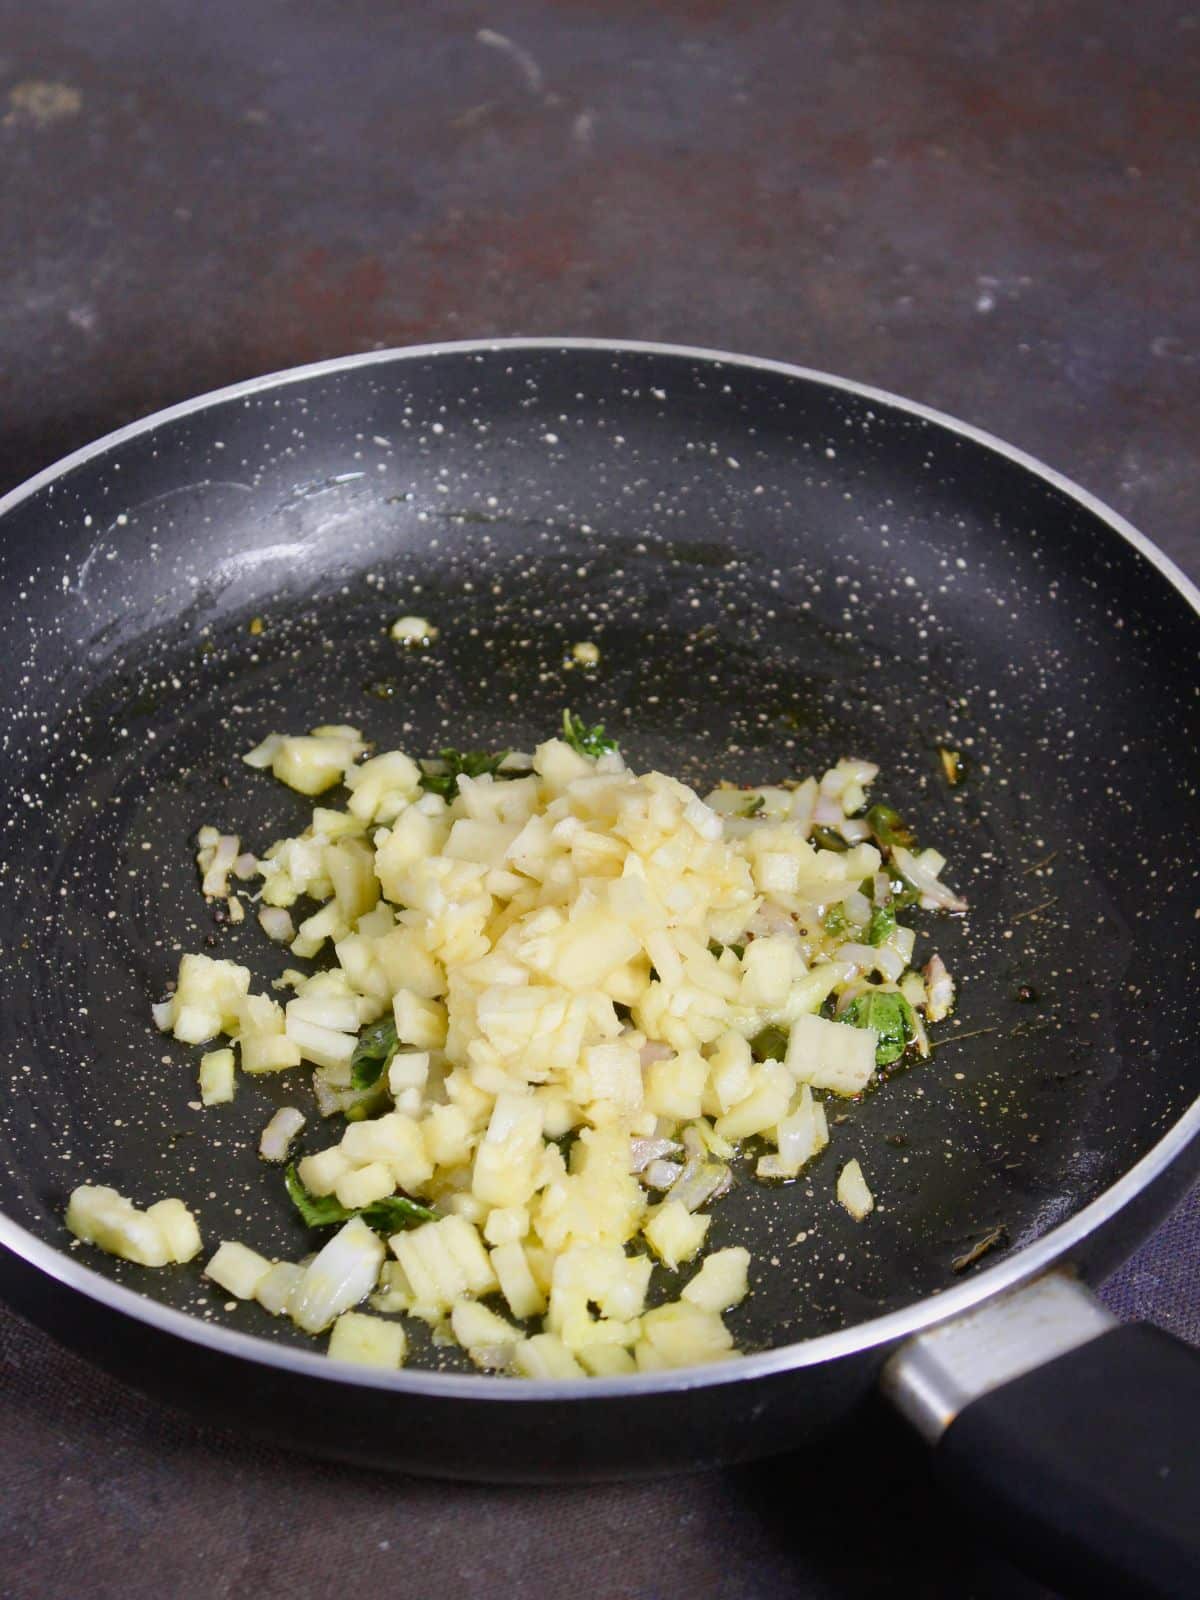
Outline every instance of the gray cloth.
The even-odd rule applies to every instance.
[[[930,1485],[921,1452],[884,1416],[858,1424],[805,1456],[674,1480],[555,1490],[458,1486],[369,1473],[283,1454],[181,1418],[88,1367],[11,1315],[0,1313],[0,1593],[8,1600],[320,1600],[336,1594],[402,1594],[414,1600],[500,1595],[512,1600],[711,1600],[787,1595],[842,1597],[888,1592],[962,1600],[1021,1600],[1047,1594],[965,1539]],[[1104,1290],[1104,1298],[1118,1315],[1146,1317],[1200,1344],[1200,1192],[1200,1186]],[[862,1498],[845,1490],[865,1473],[868,1486]]]

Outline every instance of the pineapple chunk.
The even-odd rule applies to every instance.
[[[272,772],[282,782],[306,795],[315,795],[341,781],[346,771],[363,751],[364,745],[355,729],[344,727],[318,728],[309,736],[271,736],[243,759],[252,766],[270,765]]]
[[[362,1208],[393,1193],[397,1184],[391,1168],[379,1160],[353,1169],[341,1176],[335,1183],[334,1191],[339,1202],[348,1209],[353,1210]],[[364,1127],[370,1124],[361,1123],[354,1126]]]
[[[340,1146],[334,1146],[325,1150],[303,1157],[297,1167],[298,1175],[307,1190],[315,1196],[323,1197],[334,1193],[339,1180],[353,1169],[353,1164]]]
[[[172,1031],[174,1037],[183,1043],[200,1044],[223,1032],[232,1033],[237,1029],[240,1002],[248,991],[251,977],[249,969],[229,961],[210,958],[201,954],[185,954],[180,961],[175,991],[170,1000],[154,1010],[159,1029]]]
[[[718,1136],[729,1141],[740,1140],[775,1126],[786,1114],[795,1089],[795,1083],[787,1068],[780,1063],[768,1061],[758,1066],[753,1073],[751,1092],[717,1120],[715,1130]]]
[[[177,1198],[169,1198],[154,1203],[146,1208],[146,1216],[156,1224],[161,1232],[171,1261],[182,1264],[194,1258],[202,1248],[201,1236],[195,1218],[183,1201]]]
[[[304,1275],[304,1268],[298,1264],[289,1262],[277,1262],[254,1286],[254,1298],[264,1309],[273,1315],[279,1316],[289,1311],[293,1292]]]
[[[156,1267],[165,1265],[173,1258],[163,1229],[159,1222],[110,1187],[81,1185],[72,1192],[66,1214],[66,1226],[81,1241],[94,1244],[108,1253],[147,1266]]]
[[[403,1326],[398,1322],[349,1310],[336,1318],[331,1331],[327,1354],[332,1359],[368,1366],[397,1369],[403,1365],[407,1354],[407,1339]]]
[[[699,1271],[683,1289],[681,1299],[707,1312],[720,1313],[741,1303],[748,1292],[748,1271],[750,1252],[742,1247],[729,1247],[706,1256]]]
[[[667,1119],[680,1122],[693,1120],[701,1115],[703,1095],[708,1077],[708,1065],[696,1051],[687,1050],[669,1059],[653,1062],[645,1071],[644,1103],[647,1110]]]
[[[525,1250],[520,1242],[513,1241],[495,1246],[490,1253],[490,1261],[501,1291],[513,1314],[522,1320],[544,1313],[547,1301],[532,1272]]]
[[[204,1274],[237,1299],[253,1299],[257,1287],[271,1269],[272,1263],[256,1252],[237,1242],[223,1241],[204,1268]]]
[[[517,1373],[527,1378],[554,1379],[580,1378],[585,1376],[585,1370],[554,1334],[542,1333],[520,1342],[514,1347],[513,1364]]]
[[[643,1230],[644,1236],[667,1267],[674,1270],[683,1262],[691,1259],[700,1248],[711,1221],[710,1217],[701,1213],[690,1213],[680,1200],[668,1200],[658,1208]]]
[[[743,972],[739,998],[741,1004],[751,1007],[777,1008],[784,1005],[791,990],[804,972],[804,965],[795,942],[778,935],[756,939],[747,946],[742,961]]]
[[[507,1367],[511,1362],[514,1349],[523,1336],[499,1315],[475,1301],[462,1299],[453,1307],[450,1320],[454,1337],[469,1353],[475,1364],[490,1370]]]
[[[865,1089],[874,1072],[877,1035],[872,1028],[860,1028],[812,1015],[804,1015],[792,1024],[785,1064],[795,1079],[816,1088],[825,1088],[845,1096],[855,1096]]]
[[[485,1294],[497,1288],[496,1275],[476,1228],[462,1216],[450,1215],[393,1236],[389,1242],[411,1291],[411,1312],[431,1324],[440,1321],[460,1298]]]
[[[234,1053],[231,1049],[226,1048],[209,1052],[201,1056],[199,1070],[199,1085],[202,1103],[207,1107],[232,1101],[235,1093],[235,1062]]]
[[[407,990],[399,990],[394,997],[393,1008],[397,1037],[401,1044],[412,1046],[419,1050],[438,1049],[446,1043],[447,1021],[445,1006],[435,1000],[429,1000]]]
[[[628,1349],[614,1344],[591,1344],[575,1352],[576,1358],[588,1375],[598,1377],[624,1376],[637,1371],[637,1363]]]
[[[634,1350],[639,1366],[673,1368],[705,1363],[726,1358],[732,1352],[732,1336],[717,1314],[685,1301],[674,1301],[658,1307],[642,1317],[642,1339]],[[649,1346],[644,1361],[643,1346]]]

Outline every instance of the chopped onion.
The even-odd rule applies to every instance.
[[[674,1155],[680,1152],[682,1146],[668,1138],[654,1138],[638,1139],[630,1140],[630,1162],[629,1171],[634,1174],[642,1173],[650,1163],[663,1157]]]
[[[305,1125],[306,1117],[296,1107],[285,1106],[278,1109],[264,1129],[260,1138],[259,1153],[264,1160],[280,1163],[286,1159],[291,1141]]]
[[[229,892],[227,878],[239,854],[240,840],[236,835],[221,835],[216,842],[211,858],[208,862],[202,882],[202,891],[208,898],[225,898]]]
[[[876,964],[878,952],[873,946],[856,943],[846,943],[839,947],[835,954],[835,959],[840,963],[849,964],[864,972],[872,970]]]
[[[921,1058],[927,1058],[931,1052],[927,1033],[919,1012],[914,1009],[911,1014],[911,1022],[915,1041]]]
[[[345,1224],[318,1253],[293,1291],[290,1303],[293,1319],[304,1331],[314,1334],[321,1332],[340,1315],[362,1301],[374,1288],[386,1254],[383,1242],[360,1218],[355,1217]]]
[[[943,909],[961,912],[967,910],[967,902],[948,888],[909,851],[897,845],[891,853],[897,869],[903,876],[922,896],[921,903],[924,909]]]
[[[838,996],[835,1007],[835,1017],[841,1017],[857,997],[871,987],[860,977],[845,986]]]
[[[906,963],[904,957],[897,951],[887,946],[883,946],[874,950],[875,964],[878,970],[889,982],[896,983],[904,972]]]
[[[287,909],[275,906],[262,906],[258,914],[258,920],[265,934],[276,942],[289,944],[297,937],[292,917]]]
[[[242,852],[233,863],[233,874],[240,880],[244,881],[258,875],[260,865],[256,856],[250,852]]]
[[[858,890],[853,890],[842,902],[847,916],[850,921],[858,925],[865,925],[869,922],[871,914],[871,904],[867,897]]]
[[[828,826],[840,826],[845,820],[844,813],[838,799],[823,793],[817,798],[810,816],[813,824]]]
[[[654,1159],[640,1173],[641,1181],[646,1187],[658,1190],[670,1190],[685,1170],[679,1163],[661,1159]]]
[[[477,1345],[470,1347],[468,1354],[473,1364],[484,1371],[495,1372],[505,1372],[511,1368],[514,1351],[514,1343],[489,1345]]]
[[[838,825],[839,831],[849,844],[856,844],[864,842],[871,837],[871,831],[869,825],[862,819],[846,817]]]
[[[643,1070],[655,1062],[669,1059],[677,1053],[669,1046],[657,1041],[649,1040],[640,1049],[640,1063]]]
[[[928,995],[926,1011],[928,1021],[933,1023],[943,1020],[949,1013],[954,1002],[955,985],[940,956],[935,953],[923,970]]]
[[[710,1200],[727,1191],[731,1184],[731,1175],[727,1166],[710,1158],[692,1155],[677,1180],[668,1191],[667,1199],[677,1200],[690,1212],[695,1212]]]

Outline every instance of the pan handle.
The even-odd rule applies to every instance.
[[[1056,1271],[911,1340],[888,1360],[880,1382],[887,1397],[933,1448],[934,1472],[984,1536],[1033,1574],[1071,1596],[1195,1600],[1200,1594],[1200,1352],[1149,1324],[1120,1326],[1095,1297],[1073,1278]]]

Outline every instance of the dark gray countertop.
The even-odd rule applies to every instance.
[[[0,264],[0,490],[115,425],[203,389],[301,361],[395,344],[481,334],[566,333],[676,340],[790,359],[886,387],[959,415],[1032,451],[1107,500],[1200,577],[1200,296],[1200,11],[1168,2],[946,5],[843,0],[722,6],[709,0],[512,0],[499,9],[458,2],[385,8],[360,0],[74,5],[0,0]],[[324,1596],[345,1589],[551,1597],[586,1591],[630,1600],[777,1595],[1035,1596],[1042,1593],[972,1547],[933,1497],[918,1453],[882,1421],[868,1421],[811,1459],[654,1484],[554,1491],[460,1488],[370,1476],[278,1454],[178,1419],[80,1364],[16,1319],[0,1312],[0,1593],[13,1599]],[[1200,1193],[1195,1194],[1105,1290],[1110,1303],[1200,1341]]]

